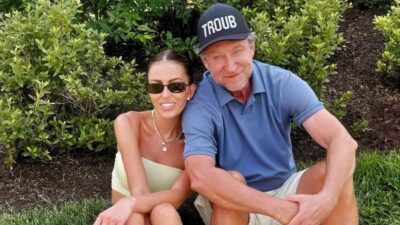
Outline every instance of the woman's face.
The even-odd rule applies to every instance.
[[[159,61],[152,64],[148,72],[148,80],[149,84],[160,84],[164,85],[161,93],[149,93],[153,106],[156,111],[160,115],[165,118],[173,118],[180,115],[186,105],[187,99],[192,97],[195,89],[194,85],[189,85],[189,78],[185,71],[184,67],[182,65],[170,60],[162,60],[164,61]],[[179,87],[183,87],[183,91],[179,93]],[[172,91],[168,89],[172,87]],[[167,88],[168,83],[173,85],[169,85]]]

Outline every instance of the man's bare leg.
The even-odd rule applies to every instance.
[[[347,225],[359,225],[359,220],[358,211],[355,194],[354,192],[353,181],[351,178],[345,185],[339,197],[338,202],[332,212],[324,223],[326,225],[336,224]],[[324,180],[326,172],[326,162],[320,162],[311,167],[306,171],[304,173],[300,180],[296,193],[299,194],[314,194],[319,192],[324,184]]]
[[[212,204],[213,212],[212,210],[211,224],[214,225],[228,224],[231,225],[247,225],[249,221],[249,214],[244,212],[227,209],[219,206],[215,204]],[[229,171],[233,177],[242,182],[242,183],[246,183],[245,178],[239,173],[235,171]]]

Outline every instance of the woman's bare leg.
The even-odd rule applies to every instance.
[[[135,213],[131,215],[126,224],[127,225],[150,225],[150,221],[149,220],[148,215],[144,215],[139,213]],[[111,194],[112,204],[114,204],[118,201],[126,196],[121,193],[114,190],[113,189]]]
[[[182,222],[180,216],[174,206],[170,204],[166,203],[163,203],[153,208],[152,212],[150,213],[150,217],[151,225],[162,225],[166,224],[171,225],[182,225]]]

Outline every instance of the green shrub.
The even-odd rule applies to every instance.
[[[348,8],[348,4],[341,0],[319,0],[297,1],[287,1],[279,0],[275,6],[272,13],[266,13],[270,8],[260,12],[258,8],[244,8],[243,11],[257,35],[257,47],[256,58],[272,64],[286,68],[294,72],[307,81],[320,98],[323,96],[325,83],[328,79],[328,75],[333,74],[336,66],[328,62],[329,57],[333,55],[343,41],[342,35],[337,32],[338,28],[338,24],[341,19],[343,12]]]
[[[394,0],[352,0],[352,3],[360,8],[378,9],[386,9],[390,7],[394,2]]]
[[[109,43],[113,47],[121,45],[122,50],[128,48],[132,49],[131,53],[126,53],[118,49],[116,54],[129,55],[125,58],[136,58],[142,60],[144,65],[148,58],[163,49],[171,46],[176,47],[177,51],[183,52],[188,54],[190,58],[194,61],[195,57],[193,46],[196,41],[195,34],[195,26],[192,26],[197,19],[196,15],[184,0],[129,0],[121,2],[116,0],[104,1],[91,1],[85,0],[82,7],[83,11],[82,16],[89,26],[107,34]]]
[[[376,29],[380,31],[384,36],[386,40],[385,48],[382,54],[382,59],[378,60],[377,65],[378,70],[386,73],[400,80],[400,0],[396,0],[396,5],[392,6],[390,12],[385,16],[377,16],[374,20],[375,25]]]
[[[103,48],[105,34],[99,33],[79,23],[75,19],[79,5],[77,0],[61,1],[55,4],[45,0],[39,0],[35,5],[26,7],[23,12],[15,11],[11,13],[0,15],[0,119],[0,141],[7,147],[8,151],[6,162],[10,166],[15,163],[17,158],[22,155],[34,158],[50,158],[51,151],[67,151],[73,149],[87,149],[99,151],[115,144],[114,136],[112,130],[112,120],[118,112],[126,110],[131,107],[138,109],[144,109],[148,104],[143,83],[143,74],[135,72],[135,62],[127,63],[118,58],[109,58],[105,56]]]
[[[31,2],[31,0],[1,0],[0,3],[0,13],[10,12],[14,10],[19,10],[23,8],[25,4]]]

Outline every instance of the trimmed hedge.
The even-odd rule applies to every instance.
[[[78,1],[61,1],[54,4],[44,0],[39,0],[36,4],[27,6],[23,12],[15,11],[0,16],[0,141],[7,147],[8,151],[5,161],[11,167],[21,155],[36,158],[50,158],[51,151],[68,151],[74,149],[87,149],[99,151],[115,145],[112,123],[116,113],[132,107],[139,110],[149,106],[143,82],[143,73],[135,72],[135,61],[127,63],[118,58],[110,58],[105,56],[103,47],[105,35],[94,30],[86,28],[85,24],[75,21],[79,6]]]
[[[398,81],[398,85],[400,85],[400,0],[395,0],[396,4],[390,8],[392,9],[384,16],[378,16],[374,19],[375,27],[378,30],[383,34],[386,40],[385,48],[382,54],[382,58],[377,62],[377,66],[378,70],[385,73],[394,78]]]

